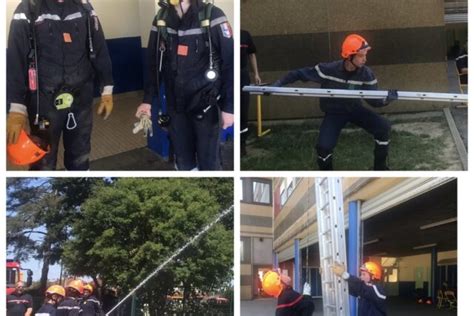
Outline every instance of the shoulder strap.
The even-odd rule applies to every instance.
[[[157,27],[161,37],[165,39],[166,41],[168,33],[167,30],[167,26],[168,8],[166,7],[161,7],[158,12],[156,16],[156,21]]]
[[[206,28],[206,29],[210,28],[210,22],[212,11],[212,10],[214,6],[212,3],[208,2],[204,4],[203,8],[199,11],[199,15],[200,25],[202,28]]]

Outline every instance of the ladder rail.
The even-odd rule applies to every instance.
[[[346,260],[345,232],[341,178],[315,178],[316,203],[319,241],[321,274],[322,274],[323,308],[325,316],[348,316],[349,304],[348,283],[332,274],[331,267],[336,261],[346,265]]]

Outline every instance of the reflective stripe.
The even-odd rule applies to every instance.
[[[29,24],[30,21],[26,16],[24,13],[17,13],[13,15],[13,20],[24,20],[28,21]]]
[[[467,58],[469,56],[466,54],[464,55],[462,55],[456,58],[456,60],[463,59],[463,58]]]
[[[246,128],[240,131],[241,134],[244,133],[248,132],[248,128]]]
[[[82,17],[82,13],[80,12],[76,12],[78,13],[71,14],[65,17],[64,20],[65,21],[67,21],[77,19]]]
[[[151,29],[152,32],[157,32],[158,30],[158,28],[154,26],[152,26]]]
[[[58,15],[50,14],[43,14],[39,16],[38,17],[35,22],[36,23],[41,22],[45,20],[50,20],[61,21],[61,19]]]
[[[170,34],[177,34],[177,31],[171,28],[167,27],[167,32]]]
[[[185,30],[186,31],[180,30],[176,31],[176,30],[169,27],[167,27],[167,32],[170,34],[177,34],[179,37],[184,36],[197,35],[202,34],[206,31],[205,30],[201,28],[197,28]]]
[[[376,295],[381,299],[385,300],[386,298],[386,296],[381,294],[378,290],[376,286],[377,285],[372,285],[372,286],[374,290]]]
[[[222,16],[222,17],[217,18],[211,21],[210,23],[210,27],[213,27],[220,24],[228,21],[227,17],[226,16]]]
[[[81,308],[78,306],[58,306],[57,308],[58,310],[62,309],[73,310],[77,309],[78,310]]]
[[[315,69],[318,73],[319,76],[324,79],[330,80],[341,83],[345,83],[359,85],[364,85],[362,84],[368,85],[372,85],[377,84],[377,79],[375,79],[371,81],[362,81],[346,80],[339,78],[331,76],[324,74],[320,69],[318,64],[317,66],[316,64]]]
[[[376,139],[374,139],[378,146],[379,145],[385,145],[385,146],[389,145],[389,141],[390,143],[389,139],[388,141],[380,141]]]
[[[281,304],[277,305],[277,307],[275,308],[279,309],[289,307],[291,307],[295,305],[303,299],[303,296],[299,296],[298,298],[291,302],[286,304]]]
[[[96,12],[94,11],[96,10],[91,10],[90,15],[93,16],[97,16]]]
[[[51,316],[51,314],[49,313],[35,313],[35,316]]]
[[[331,154],[327,155],[326,157],[322,157],[318,155],[318,158],[323,161],[325,161],[331,157],[333,155]]]

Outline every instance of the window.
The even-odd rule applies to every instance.
[[[253,184],[253,202],[258,203],[270,204],[270,193],[271,187],[269,183],[266,183],[254,181]]]

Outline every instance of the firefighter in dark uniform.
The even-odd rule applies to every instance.
[[[460,55],[456,57],[456,66],[458,70],[461,85],[467,85],[468,83],[468,60],[467,47],[467,43],[466,45],[466,49],[463,49]]]
[[[285,275],[275,271],[269,271],[262,277],[262,285],[264,292],[277,298],[277,305],[275,315],[278,316],[310,316],[313,314],[315,307],[311,299],[311,288],[309,284],[305,282],[303,295],[294,290],[291,285],[291,278]]]
[[[39,162],[30,167],[34,170],[54,170],[56,166],[59,141],[62,133],[64,149],[64,164],[67,170],[89,170],[89,155],[91,148],[90,142],[92,127],[92,108],[94,88],[94,76],[100,81],[102,97],[97,114],[104,114],[104,119],[110,115],[113,107],[112,92],[113,88],[112,67],[103,32],[97,16],[89,2],[80,0],[22,0],[14,13],[8,42],[7,63],[7,100],[9,108],[7,124],[8,144],[16,143],[21,130],[26,129],[28,119],[32,134],[40,136],[50,145],[49,153]]]
[[[382,270],[379,264],[372,262],[367,262],[360,267],[360,278],[351,275],[345,271],[345,267],[339,264],[335,264],[332,269],[335,274],[348,282],[349,288],[349,294],[358,298],[358,315],[371,316],[387,316],[386,305],[386,295],[384,289],[380,283],[382,279]]]
[[[385,118],[363,106],[360,99],[328,98],[320,98],[321,109],[325,114],[320,130],[318,142],[316,148],[318,156],[317,160],[320,170],[333,170],[333,152],[341,131],[348,122],[361,127],[374,136],[375,143],[374,154],[374,170],[388,170],[387,161],[390,138],[390,123]],[[275,82],[274,86],[283,86],[298,81],[311,81],[319,83],[322,88],[358,90],[377,90],[377,80],[369,67],[365,66],[367,53],[371,48],[365,39],[358,35],[352,33],[343,42],[341,55],[343,59],[338,61],[326,63],[320,63],[314,67],[304,68],[289,72],[286,76]],[[398,99],[398,94],[396,90],[389,90],[387,98],[383,99],[366,100],[372,107],[380,107],[388,105],[392,101]]]
[[[250,75],[248,67],[249,63],[254,76],[254,84],[261,85],[261,80],[258,69],[256,54],[257,50],[250,33],[245,30],[241,30],[241,42],[240,46],[241,58],[241,85],[240,89],[241,93],[240,134],[240,139],[241,155],[246,155],[246,142],[249,133],[248,128],[248,117],[250,98],[250,93],[242,91],[242,87],[249,85],[251,82]]]
[[[169,119],[168,129],[175,154],[177,170],[221,170],[219,147],[219,112],[223,129],[233,125],[233,43],[231,26],[221,9],[199,0],[160,0],[161,8],[153,23],[148,46],[149,62],[149,74],[143,102],[137,109],[136,115],[139,119],[144,115],[151,116],[151,105],[153,97],[158,95],[158,87],[163,82],[166,97]]]
[[[15,287],[15,291],[11,294],[7,296],[7,316],[30,316],[33,310],[33,303],[32,296],[24,293],[24,282],[18,282]]]
[[[87,283],[84,287],[82,301],[80,305],[81,311],[81,316],[93,316],[104,315],[104,313],[102,309],[100,301],[93,295],[93,289],[92,285],[88,284]]]
[[[66,296],[62,302],[58,306],[56,316],[76,316],[80,315],[80,302],[84,287],[83,286],[83,282],[80,280],[74,280],[70,281],[66,287]]]
[[[59,285],[52,285],[46,290],[45,294],[46,298],[45,297],[45,302],[35,314],[35,316],[56,316],[56,309],[58,304],[63,300],[66,295],[65,289]]]

